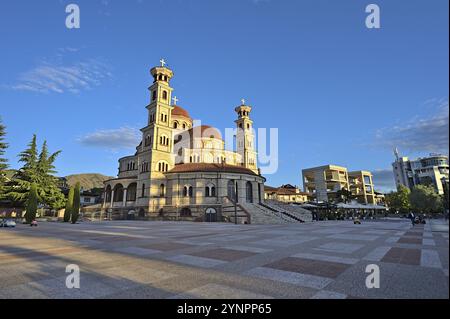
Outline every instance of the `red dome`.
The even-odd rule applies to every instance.
[[[182,116],[191,119],[191,118],[188,112],[184,109],[179,106],[175,105],[172,110],[171,112],[172,116]]]

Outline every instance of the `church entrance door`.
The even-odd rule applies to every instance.
[[[206,213],[205,216],[206,222],[217,222],[217,212],[215,208],[214,208],[211,207],[206,209]]]

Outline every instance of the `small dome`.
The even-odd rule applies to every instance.
[[[185,117],[191,119],[191,118],[188,112],[184,109],[179,106],[175,105],[172,110],[171,112],[172,116],[180,116]]]

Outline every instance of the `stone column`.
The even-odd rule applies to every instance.
[[[259,196],[258,187],[258,183],[255,181],[256,182],[252,182],[252,191],[253,203],[258,204],[259,202]]]
[[[107,193],[105,189],[104,194],[103,207],[106,207],[106,203]]]
[[[113,206],[114,200],[114,188],[113,190],[112,188],[111,193],[110,208],[114,207]]]
[[[123,206],[126,207],[127,192],[127,188],[124,188],[123,191]]]
[[[237,180],[238,188],[238,202],[241,203],[246,203],[246,181],[244,180]]]

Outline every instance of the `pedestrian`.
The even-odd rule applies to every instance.
[[[411,219],[412,225],[413,227],[415,224],[415,216],[413,212],[411,211],[409,214],[409,218]]]

